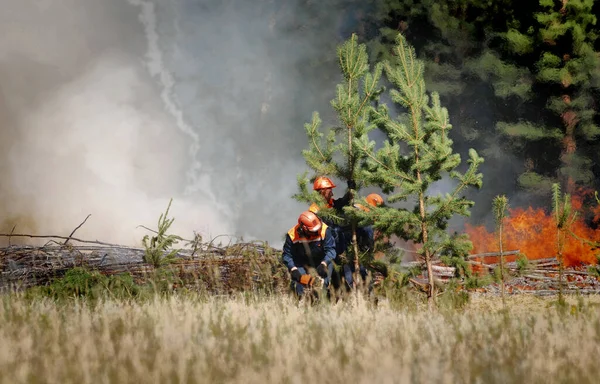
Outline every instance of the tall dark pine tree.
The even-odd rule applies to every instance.
[[[415,51],[402,35],[398,35],[394,49],[394,61],[387,61],[384,66],[386,75],[395,88],[390,93],[393,102],[404,108],[406,112],[394,119],[380,110],[375,111],[377,124],[386,133],[388,140],[373,156],[370,151],[371,147],[362,147],[367,158],[365,173],[369,182],[378,185],[386,192],[394,194],[387,201],[394,202],[405,200],[415,202],[415,209],[397,208],[374,209],[377,216],[374,226],[386,234],[393,234],[420,245],[420,255],[425,262],[429,282],[428,293],[428,305],[433,308],[436,294],[432,266],[432,262],[449,243],[451,237],[446,231],[448,222],[455,214],[468,216],[473,203],[462,196],[466,187],[472,186],[481,187],[482,176],[477,170],[483,160],[473,148],[469,152],[469,166],[464,174],[457,170],[461,163],[460,155],[453,152],[452,143],[447,134],[452,127],[449,122],[447,110],[441,106],[438,94],[432,92],[430,100],[427,96],[423,75],[424,63],[416,58]],[[432,196],[429,191],[432,184],[445,176],[451,178],[455,183],[454,189],[445,195]],[[465,238],[458,238],[454,241],[465,241]]]
[[[595,180],[591,168],[590,149],[596,145],[600,129],[594,121],[598,116],[594,102],[594,94],[600,90],[600,58],[594,48],[597,41],[596,17],[593,13],[593,0],[568,0],[564,1],[540,0],[535,12],[520,15],[502,31],[495,32],[503,43],[496,48],[495,52],[490,51],[471,62],[470,68],[482,78],[490,81],[498,96],[508,99],[516,95],[531,107],[521,109],[527,111],[497,123],[496,127],[501,134],[514,141],[515,147],[533,155],[526,158],[524,173],[519,178],[520,184],[531,191],[542,191],[546,194],[554,182],[559,181],[568,187],[574,184],[590,184]],[[520,86],[504,87],[506,77],[500,69],[512,68],[520,74]],[[508,64],[509,60],[518,64]]]
[[[600,91],[600,56],[593,48],[599,36],[596,25],[597,17],[592,12],[594,0],[562,0],[558,9],[556,2],[549,0],[539,0],[544,11],[536,14],[536,19],[542,26],[539,37],[544,43],[547,49],[536,65],[538,69],[536,76],[538,80],[558,87],[557,92],[548,99],[548,108],[561,118],[561,160],[562,164],[559,175],[564,179],[579,183],[589,183],[595,178],[590,170],[591,162],[583,152],[577,150],[578,141],[582,142],[594,140],[600,135],[600,127],[593,121],[597,113],[595,109],[594,92]]]
[[[496,90],[474,73],[469,63],[488,52],[493,52],[489,46],[491,37],[499,30],[506,30],[505,26],[514,19],[513,2],[506,0],[497,0],[490,2],[486,0],[415,0],[410,2],[395,0],[377,0],[379,7],[374,16],[384,24],[378,37],[369,42],[371,49],[381,57],[391,58],[391,45],[396,34],[400,31],[415,48],[425,65],[424,77],[430,91],[438,93],[442,102],[447,108],[456,128],[450,134],[455,141],[454,150],[465,155],[470,147],[477,147],[479,152],[489,160],[488,166],[496,170],[496,177],[488,178],[485,188],[477,193],[479,199],[491,199],[501,190],[512,190],[517,181],[505,176],[513,176],[520,166],[514,161],[508,161],[506,140],[494,128],[496,121],[507,112],[513,114],[514,106],[507,106],[503,96],[495,95]],[[528,71],[506,62],[494,68],[495,73],[501,73],[503,81],[497,84],[499,94],[514,92],[512,99],[518,99],[528,92],[527,81],[523,80]],[[519,4],[519,9],[527,8],[527,4]]]

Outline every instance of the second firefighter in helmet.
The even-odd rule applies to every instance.
[[[352,195],[350,190],[356,188],[355,182],[353,180],[349,180],[347,184],[348,186],[348,190],[344,196],[335,200],[333,190],[336,186],[331,179],[325,176],[318,176],[313,183],[313,190],[319,192],[326,204],[328,208],[333,208],[340,211],[344,208],[342,207],[349,205]],[[319,209],[317,204],[313,203],[310,208],[310,210],[316,213]]]
[[[374,230],[372,225],[357,227],[356,230],[357,243],[359,252],[364,253],[372,253],[374,250],[375,241]],[[368,205],[367,206],[357,203],[354,204],[354,208],[358,209],[365,212],[371,211],[368,207],[378,207],[384,204],[383,198],[379,195],[375,193],[370,193],[365,199]],[[351,289],[354,285],[353,273],[355,272],[355,266],[353,262],[347,262],[342,265],[343,276],[346,282],[346,288]],[[351,228],[344,228],[343,234],[347,242],[351,242],[352,234]],[[359,264],[359,271],[363,280],[366,280],[367,276],[367,269],[363,266]]]
[[[350,205],[352,198],[352,194],[351,189],[356,189],[356,184],[352,179],[347,182],[348,189],[345,195],[338,199],[334,199],[333,190],[336,186],[331,179],[325,176],[318,176],[313,183],[313,190],[319,192],[327,207],[335,210],[337,216],[343,217],[343,207]],[[342,254],[346,249],[347,243],[342,233],[342,229],[339,225],[325,217],[320,218],[331,228],[336,246],[336,256]],[[314,213],[319,213],[319,205],[313,202],[308,210]]]
[[[333,269],[333,260],[336,256],[335,249],[335,242],[330,228],[324,222],[312,212],[306,211],[301,213],[298,219],[298,223],[287,232],[283,248],[282,259],[284,263],[287,267],[292,277],[292,286],[298,296],[302,296],[306,286],[312,285],[313,280],[309,273],[308,267],[315,268],[320,277],[324,278],[324,287],[328,287]]]
[[[360,252],[365,252],[372,251],[374,247],[374,229],[370,224],[369,226],[357,227],[357,240]],[[380,195],[376,193],[370,193],[365,199],[368,205],[366,206],[358,203],[354,204],[354,207],[365,212],[369,212],[370,211],[369,207],[379,207],[383,205],[384,201]]]

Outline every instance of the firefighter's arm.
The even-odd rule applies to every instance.
[[[328,265],[333,262],[336,256],[336,249],[335,240],[332,233],[332,229],[328,226],[325,233],[325,237],[323,243],[324,258],[323,261]]]
[[[282,260],[283,262],[287,267],[290,272],[297,269],[293,260],[292,253],[292,241],[289,235],[286,235],[286,239],[283,247]]]
[[[338,199],[334,200],[333,204],[334,208],[341,211],[342,210],[344,206],[349,206],[352,199],[353,199],[353,195],[352,190],[356,189],[356,184],[353,180],[349,180],[348,183],[348,188],[345,194],[345,195]]]

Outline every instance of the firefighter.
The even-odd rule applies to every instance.
[[[344,196],[340,198],[336,199],[332,198],[334,197],[333,190],[336,186],[328,177],[322,176],[318,176],[315,180],[313,184],[313,190],[318,191],[326,202],[328,207],[336,209],[338,211],[342,211],[344,206],[349,205],[352,195],[350,190],[356,188],[356,183],[352,180],[347,181],[348,190]],[[311,209],[318,209],[317,205],[313,203],[313,205],[311,205]]]
[[[361,253],[373,252],[375,241],[374,229],[370,224],[369,226],[357,227],[356,230],[357,242],[358,248]],[[354,262],[350,261],[342,266],[344,277],[346,281],[346,285],[347,289],[351,289],[354,285],[353,274],[355,270]],[[368,204],[373,207],[377,207],[383,205],[383,198],[379,195],[375,193],[370,193],[365,199]],[[367,269],[363,266],[359,264],[359,272],[364,282],[365,281],[368,273]],[[369,208],[357,203],[353,207],[369,213]],[[351,229],[347,228],[344,232],[344,236],[350,241],[352,236]]]
[[[359,247],[362,252],[371,251],[374,249],[375,235],[373,227],[369,225],[370,226],[361,227],[357,228],[357,240]],[[384,202],[382,197],[378,194],[374,193],[370,193],[365,199],[368,204],[373,207],[377,207],[382,206]],[[369,208],[357,203],[353,205],[356,208],[364,211],[369,213]]]
[[[320,176],[315,179],[313,185],[313,189],[319,192],[327,204],[327,208],[332,208],[336,210],[337,214],[343,215],[343,207],[349,205],[352,198],[351,189],[355,189],[356,187],[354,180],[349,180],[347,183],[348,189],[346,193],[343,197],[336,199],[333,198],[333,188],[337,187],[328,177]],[[331,229],[336,245],[336,256],[340,255],[346,250],[347,244],[345,237],[343,235],[341,227],[332,221],[322,218],[322,219]],[[316,213],[319,211],[319,207],[315,202],[309,207],[309,211]]]
[[[314,279],[308,272],[309,267],[315,268],[318,274],[324,281],[324,288],[328,288],[333,270],[333,261],[336,255],[335,250],[335,242],[330,228],[317,217],[313,212],[306,211],[301,213],[298,219],[298,223],[287,232],[285,242],[283,248],[282,260],[287,267],[291,275],[292,282],[291,283],[292,287],[298,296],[301,298],[306,287],[311,287],[314,283]]]
[[[365,199],[367,203],[373,207],[380,207],[384,206],[384,201],[382,197],[378,194],[374,193],[370,193]],[[380,232],[378,231],[374,231],[371,225],[370,229],[371,233],[370,235],[372,240],[372,244],[371,249],[373,248],[375,240],[377,240],[381,238],[384,238]],[[368,207],[367,210],[368,212]]]

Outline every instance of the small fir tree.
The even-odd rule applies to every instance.
[[[304,125],[308,137],[309,147],[302,152],[307,164],[314,172],[315,176],[328,176],[344,180],[355,180],[357,191],[365,184],[360,172],[360,166],[367,154],[361,148],[370,145],[367,133],[374,128],[370,118],[383,89],[379,84],[382,73],[382,65],[377,63],[371,73],[365,44],[358,44],[358,38],[355,34],[336,49],[343,80],[336,88],[336,97],[330,102],[336,114],[339,125],[329,128],[326,136],[321,130],[322,122],[318,112],[313,113],[312,122]],[[357,217],[341,217],[332,209],[328,209],[318,193],[309,191],[307,175],[305,174],[298,177],[299,192],[293,196],[296,200],[310,204],[316,202],[320,206],[319,215],[334,222],[352,226],[352,246],[356,270],[358,273],[358,248],[356,238]]]
[[[563,252],[566,236],[570,231],[570,229],[577,217],[577,212],[573,212],[571,204],[571,198],[569,194],[562,195],[559,184],[555,182],[552,186],[552,191],[553,213],[557,230],[557,256],[559,263],[559,303],[561,305],[565,303],[563,295],[563,281],[564,261]]]
[[[169,211],[173,200],[171,198],[165,212],[160,215],[158,222],[158,230],[154,232],[156,236],[145,235],[142,240],[142,243],[145,249],[145,253],[143,257],[143,261],[154,266],[156,268],[158,268],[173,261],[180,249],[172,249],[172,246],[183,240],[180,236],[172,234],[166,234],[175,219],[173,218],[168,218]]]
[[[473,148],[469,150],[469,166],[465,173],[461,173],[456,169],[461,163],[461,156],[453,152],[448,132],[452,127],[449,122],[447,110],[441,106],[438,94],[433,92],[429,101],[423,77],[424,64],[416,58],[415,51],[400,33],[397,37],[393,61],[386,61],[384,65],[386,75],[394,87],[390,94],[393,101],[407,110],[393,121],[386,111],[375,111],[377,124],[386,134],[389,140],[374,154],[370,153],[373,146],[363,146],[364,155],[368,157],[365,173],[369,181],[380,186],[385,193],[394,193],[387,200],[392,203],[412,198],[415,204],[414,209],[401,208],[375,209],[378,219],[374,226],[387,234],[393,234],[420,245],[419,253],[426,265],[428,278],[428,304],[431,309],[435,304],[435,285],[433,279],[432,262],[447,245],[450,236],[446,231],[449,219],[457,214],[467,216],[473,203],[461,195],[468,186],[482,187],[482,175],[477,171],[483,160]],[[434,182],[441,180],[446,175],[456,183],[454,190],[443,196],[430,196],[430,188]],[[463,237],[455,241],[464,241]]]

